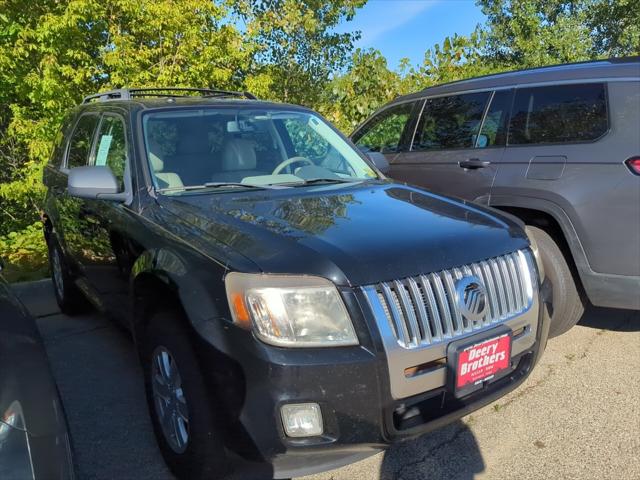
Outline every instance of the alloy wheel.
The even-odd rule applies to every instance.
[[[151,375],[154,403],[157,417],[161,426],[164,437],[171,448],[178,454],[184,453],[188,445],[189,439],[189,415],[186,400],[182,386],[182,381],[175,358],[165,347],[159,345],[153,353]]]

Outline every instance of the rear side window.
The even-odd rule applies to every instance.
[[[403,133],[406,126],[410,118],[414,102],[410,102],[395,106],[381,112],[371,120],[360,130],[354,135],[353,140],[360,149],[364,151],[386,153],[399,151]]]
[[[428,150],[455,149],[472,148],[475,143],[487,102],[490,96],[490,92],[481,92],[428,99],[418,128],[418,133],[413,146],[413,150],[423,151]]]
[[[49,164],[53,167],[57,169],[61,167],[64,156],[65,139],[65,135],[69,129],[70,124],[72,120],[72,115],[68,114],[63,120],[60,128],[57,133],[53,143],[53,149],[49,160]]]
[[[508,144],[512,145],[581,142],[596,140],[608,130],[608,122],[606,102],[606,93],[604,84],[578,84],[525,88],[516,91],[509,130]]]
[[[79,120],[70,139],[67,160],[67,168],[73,168],[87,165],[91,148],[94,132],[98,122],[98,115],[84,115]]]
[[[122,119],[118,117],[110,115],[105,115],[102,120],[97,139],[97,145],[95,153],[95,165],[100,166],[108,166],[117,178],[120,185],[120,190],[124,191],[124,174],[127,157],[127,148],[124,123]]]

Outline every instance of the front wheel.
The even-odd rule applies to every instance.
[[[532,226],[527,226],[529,231],[537,243],[543,267],[552,287],[552,302],[553,310],[549,332],[549,338],[558,336],[566,332],[576,325],[583,315],[585,306],[569,266],[561,249],[550,235],[542,229]]]
[[[149,411],[159,447],[168,466],[178,479],[225,479],[231,470],[222,439],[222,431],[219,427],[214,406],[209,400],[205,384],[186,329],[182,326],[183,314],[175,309],[153,313],[141,344],[141,352]]]

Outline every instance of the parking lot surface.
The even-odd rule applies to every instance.
[[[513,393],[449,426],[421,438],[400,444],[362,462],[303,480],[361,480],[512,479],[560,478],[565,479],[640,479],[640,312],[591,308],[579,325],[566,334],[550,341],[542,361],[526,383]],[[157,448],[147,413],[140,370],[132,342],[128,336],[103,316],[94,312],[75,317],[63,316],[58,310],[48,281],[14,285],[14,290],[37,318],[65,406],[75,449],[79,479],[171,479]]]

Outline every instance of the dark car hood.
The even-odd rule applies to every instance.
[[[440,196],[406,185],[382,182],[370,182],[351,186],[337,185],[226,193],[213,193],[160,197],[161,205],[173,213],[180,222],[187,222],[252,261],[263,272],[320,275],[342,285],[361,285],[430,272],[461,265],[513,251],[528,246],[528,241],[520,226],[507,217],[476,205]]]

